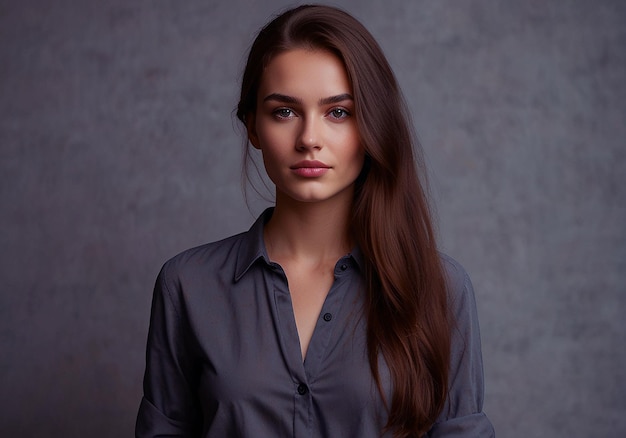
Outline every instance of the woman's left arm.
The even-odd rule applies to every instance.
[[[495,437],[495,433],[491,422],[483,412],[484,386],[484,378],[479,325],[473,287],[468,275],[462,267],[455,261],[444,256],[443,263],[448,274],[449,294],[449,304],[455,319],[453,324],[451,340],[450,387],[448,399],[438,420],[429,432],[427,436],[431,438],[440,438]]]

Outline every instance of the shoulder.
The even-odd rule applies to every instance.
[[[440,260],[446,280],[448,291],[450,298],[455,298],[463,294],[466,289],[471,289],[471,281],[468,274],[463,266],[456,260],[446,254],[440,253]]]
[[[216,271],[235,266],[240,248],[245,240],[246,232],[234,235],[221,240],[205,244],[185,250],[166,261],[163,266],[160,275],[165,281],[183,277],[191,277]]]
[[[470,278],[464,267],[457,261],[448,255],[440,253],[440,258],[446,280],[448,295],[448,304],[451,313],[458,324],[472,323],[476,323],[476,304],[473,286]]]
[[[267,259],[263,241],[263,231],[264,225],[273,212],[271,208],[263,212],[248,230],[221,240],[199,246],[183,251],[166,262],[161,272],[162,276],[174,275],[206,278],[206,276],[218,274],[222,277],[232,275],[231,279],[238,278],[261,257]]]
[[[153,299],[160,302],[165,306],[171,306],[180,317],[193,311],[194,308],[207,308],[207,300],[213,300],[228,292],[234,281],[236,268],[239,257],[240,249],[245,242],[245,232],[221,240],[188,249],[176,255],[164,263],[158,275],[155,286]]]

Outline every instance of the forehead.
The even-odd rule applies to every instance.
[[[279,93],[302,98],[309,96],[316,98],[325,97],[347,93],[351,93],[351,87],[345,67],[341,59],[330,51],[315,49],[294,49],[277,54],[269,63],[263,72],[259,89],[259,98],[274,93]]]

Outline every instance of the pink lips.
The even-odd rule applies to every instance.
[[[320,161],[314,160],[304,160],[295,164],[290,167],[293,172],[297,175],[304,177],[310,178],[319,177],[325,174],[331,167]]]

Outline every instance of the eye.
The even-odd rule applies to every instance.
[[[342,108],[334,108],[329,112],[329,116],[335,119],[342,119],[346,118],[350,116],[350,114],[346,109]]]
[[[294,114],[292,110],[288,108],[279,108],[275,110],[274,109],[273,114],[279,119],[287,119],[294,116]]]

